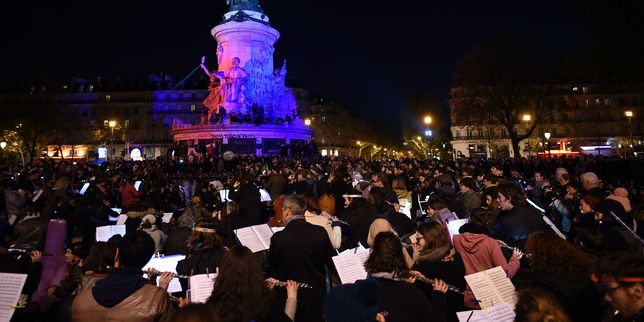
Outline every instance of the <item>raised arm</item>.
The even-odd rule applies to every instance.
[[[202,56],[201,62],[200,66],[209,77],[213,77],[213,76],[210,71],[209,71],[205,65],[205,56]]]

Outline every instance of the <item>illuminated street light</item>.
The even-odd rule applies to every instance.
[[[634,114],[633,113],[631,110],[627,110],[626,112],[625,110],[625,116],[627,117],[628,121],[628,126],[629,142],[631,149],[633,146],[633,142],[632,129],[631,120]]]
[[[432,123],[432,118],[429,116],[425,116],[424,119],[424,123],[428,125]]]
[[[531,115],[529,114],[526,114],[522,115],[522,120],[526,122],[532,121],[531,120]]]
[[[310,126],[311,124],[311,120],[308,118],[304,120],[304,124],[307,126]]]
[[[117,123],[116,121],[112,120],[108,122],[108,124],[111,129],[111,141],[110,150],[111,160],[113,160],[114,152],[114,128],[116,127]]]
[[[1,142],[0,143],[0,147],[3,151],[6,147],[7,145],[7,142],[3,141]]]

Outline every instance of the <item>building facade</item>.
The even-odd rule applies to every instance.
[[[552,112],[539,123],[529,138],[519,143],[520,157],[580,154],[611,155],[642,151],[643,140],[644,84],[634,84],[607,86],[589,84],[557,86],[551,95],[550,100],[553,104]],[[508,130],[489,115],[476,115],[469,113],[467,105],[456,101],[468,99],[454,93],[458,88],[452,88],[450,103],[452,125],[450,130],[452,138],[451,143],[457,157],[514,157]],[[530,114],[530,109],[526,108],[525,114],[530,115],[529,120],[521,121],[514,128],[518,134],[525,134],[535,121],[535,116]]]

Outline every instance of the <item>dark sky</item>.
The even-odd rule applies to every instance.
[[[435,95],[441,103],[445,101],[458,61],[478,41],[499,32],[530,32],[538,34],[552,51],[564,53],[581,45],[587,37],[586,22],[568,0],[430,1],[385,1],[378,4],[374,1],[323,1],[266,0],[259,2],[282,37],[276,44],[275,63],[279,66],[285,56],[288,61],[288,73],[294,84],[342,102],[363,115],[369,115],[381,120],[397,119],[410,93],[423,92]],[[150,74],[164,72],[179,80],[194,68],[202,55],[206,55],[211,63],[215,61],[215,43],[209,30],[221,21],[221,17],[226,10],[225,0],[160,2],[135,0],[126,1],[71,1],[24,2],[3,11],[0,22],[2,41],[0,79],[2,83],[34,80],[69,79],[76,73],[92,80],[97,74],[109,79],[119,75],[140,80]]]

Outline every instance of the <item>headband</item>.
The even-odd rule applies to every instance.
[[[622,277],[620,278],[613,278],[614,281],[618,283],[644,283],[644,278],[640,277]],[[608,279],[604,278],[601,278],[595,274],[591,274],[591,280],[596,283],[599,282],[604,282]]]
[[[197,227],[192,230],[194,231],[206,233],[216,233],[216,230],[214,229],[201,227]]]

